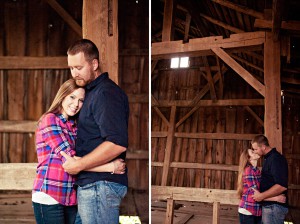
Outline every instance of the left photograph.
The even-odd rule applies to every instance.
[[[10,1],[0,1],[0,158],[0,223],[7,224],[15,223],[82,224],[89,223],[102,224],[149,223],[149,42],[149,0],[128,1],[110,0],[101,1],[65,0],[24,0]]]

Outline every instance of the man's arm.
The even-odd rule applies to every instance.
[[[254,192],[253,199],[258,202],[263,201],[265,199],[273,197],[279,195],[284,192],[284,191],[288,189],[278,184],[273,185],[271,188],[264,192],[260,193],[260,192],[255,190]]]
[[[77,160],[67,160],[63,165],[63,169],[70,174],[76,174],[83,170],[87,170],[94,167],[105,164],[115,158],[122,153],[126,151],[126,148],[115,144],[111,142],[107,141],[105,141],[88,154],[82,157],[81,159]]]

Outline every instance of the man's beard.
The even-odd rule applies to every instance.
[[[87,85],[88,83],[83,79],[75,79],[76,84],[81,87],[83,87]]]

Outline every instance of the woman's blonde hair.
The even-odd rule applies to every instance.
[[[70,79],[68,80],[62,84],[57,93],[50,107],[47,112],[44,113],[41,117],[39,121],[40,121],[43,116],[49,113],[53,113],[56,114],[61,112],[62,108],[62,103],[66,96],[67,96],[77,89],[81,88],[83,87],[78,86],[75,81],[74,79]]]
[[[241,154],[240,156],[239,163],[238,177],[237,186],[237,193],[240,199],[242,197],[243,187],[243,174],[245,169],[248,164],[249,166],[249,161],[250,155],[249,157],[248,149],[244,149]]]

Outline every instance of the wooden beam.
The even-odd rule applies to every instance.
[[[34,133],[37,127],[37,121],[16,121],[0,120],[0,134],[1,132],[10,133]]]
[[[264,50],[264,69],[265,67],[264,75],[264,79],[266,88],[265,99],[265,113],[264,120],[265,134],[268,139],[271,146],[276,147],[278,151],[282,153],[282,123],[281,94],[280,71],[280,41],[274,41],[272,33],[267,32],[265,45]]]
[[[219,48],[212,48],[212,51],[219,57],[228,65],[239,75],[249,84],[255,89],[263,96],[265,95],[265,86],[256,79],[255,78],[255,77],[246,70],[226,53],[223,49]]]
[[[176,132],[175,135],[175,137],[180,138],[184,138],[203,139],[212,139],[217,140],[215,139],[226,140],[251,140],[258,134],[246,134],[228,133],[192,133]]]
[[[281,82],[288,83],[289,84],[300,85],[300,79],[293,78],[287,77],[281,77]]]
[[[152,200],[166,200],[171,197],[175,200],[189,201],[208,202],[206,203],[220,202],[223,204],[233,205],[237,205],[239,203],[239,199],[236,193],[236,190],[213,189],[201,188],[178,187],[162,186],[155,186],[151,185],[151,194]]]
[[[220,224],[220,202],[213,202],[213,219],[212,223],[215,224]]]
[[[216,92],[215,89],[214,82],[211,72],[210,67],[206,67],[206,75],[209,86],[211,97],[212,100],[215,101],[217,100]]]
[[[281,24],[281,29],[283,29],[295,31],[300,31],[300,21],[282,21]],[[272,29],[272,21],[270,20],[256,19],[254,23],[254,27],[261,28],[265,28]]]
[[[279,37],[280,27],[281,29],[282,14],[283,2],[282,0],[273,0],[272,9],[272,33],[273,39],[274,41],[278,41]]]
[[[151,133],[151,137],[154,138],[163,138],[168,136],[168,132],[166,131],[162,132],[158,131],[154,132],[156,131],[152,131]]]
[[[33,182],[36,175],[36,170],[37,164],[35,163],[0,163],[0,190],[32,190]]]
[[[264,126],[264,123],[262,119],[248,106],[245,106],[245,109],[257,120],[260,125]]]
[[[184,44],[183,41],[174,41],[157,43],[153,43],[151,51],[152,56],[152,60],[163,58],[170,58],[176,55],[181,55],[183,54],[189,56],[189,55],[198,54],[202,51],[202,55],[208,54],[211,55],[211,49],[216,47],[229,48],[244,48],[249,46],[262,45],[265,40],[265,32],[257,31],[259,32],[250,32],[230,35],[230,38],[225,38],[224,40],[222,36],[218,36],[206,37],[202,38],[190,39],[189,42]]]
[[[264,14],[260,12],[254,10],[248,7],[236,4],[231,2],[227,0],[210,0],[212,1],[219,4],[234,10],[238,12],[246,14],[256,18],[262,19],[264,18]]]
[[[239,56],[232,54],[230,54],[231,57],[251,67],[259,71],[264,72],[264,69],[252,63],[251,63],[244,59],[239,57]]]
[[[173,147],[174,136],[175,128],[176,109],[176,106],[172,106],[171,109],[170,118],[169,122],[167,138],[165,154],[164,158],[164,162],[162,178],[161,184],[162,186],[166,186],[167,184],[168,175],[170,162],[172,149]]]
[[[172,198],[168,198],[167,201],[167,206],[166,215],[165,222],[163,223],[168,224],[173,224],[174,210],[174,206],[175,204],[173,199]]]
[[[67,57],[65,56],[51,57],[35,57],[23,56],[25,57],[19,56],[0,56],[0,69],[6,69],[10,70],[17,69],[69,69],[67,62]]]
[[[63,7],[61,7],[59,3],[58,4],[56,0],[46,0],[47,3],[57,12],[70,27],[81,37],[82,37],[82,28],[69,14],[69,13],[65,11]]]
[[[209,107],[228,106],[264,106],[264,99],[229,99],[221,100],[223,99],[219,100],[215,100],[217,101],[209,100],[199,100],[196,104],[200,107]],[[175,106],[178,107],[194,107],[193,101],[189,100],[188,101],[182,100],[176,100],[170,101],[166,100],[162,100],[156,103],[152,102],[152,106],[167,107]]]
[[[159,109],[158,107],[153,107],[156,112],[162,120],[168,127],[170,124],[169,122]]]
[[[174,11],[173,13],[174,7],[174,1],[172,0],[165,0],[164,9],[163,25],[162,36],[162,41],[170,41],[174,38],[172,38],[173,34],[173,27]]]
[[[235,27],[228,25],[228,24],[221,21],[217,20],[202,13],[199,13],[201,14],[199,15],[208,21],[225,29],[233,32],[234,33],[244,33],[245,31]]]
[[[188,12],[186,15],[185,27],[184,34],[184,42],[187,42],[189,37],[189,33],[191,18],[191,16]]]
[[[215,164],[195,163],[179,162],[172,162],[170,165],[171,168],[175,168],[190,169],[200,169],[215,170],[228,171],[232,171],[237,172],[238,170],[238,165],[233,165]]]
[[[118,38],[118,0],[110,0],[104,1],[92,0],[87,1],[83,1],[83,14],[82,18],[83,30],[83,37],[92,40],[96,45],[98,47],[100,59],[100,66],[101,72],[108,72],[111,79],[118,84],[119,83],[118,64],[118,53],[119,49]]]

